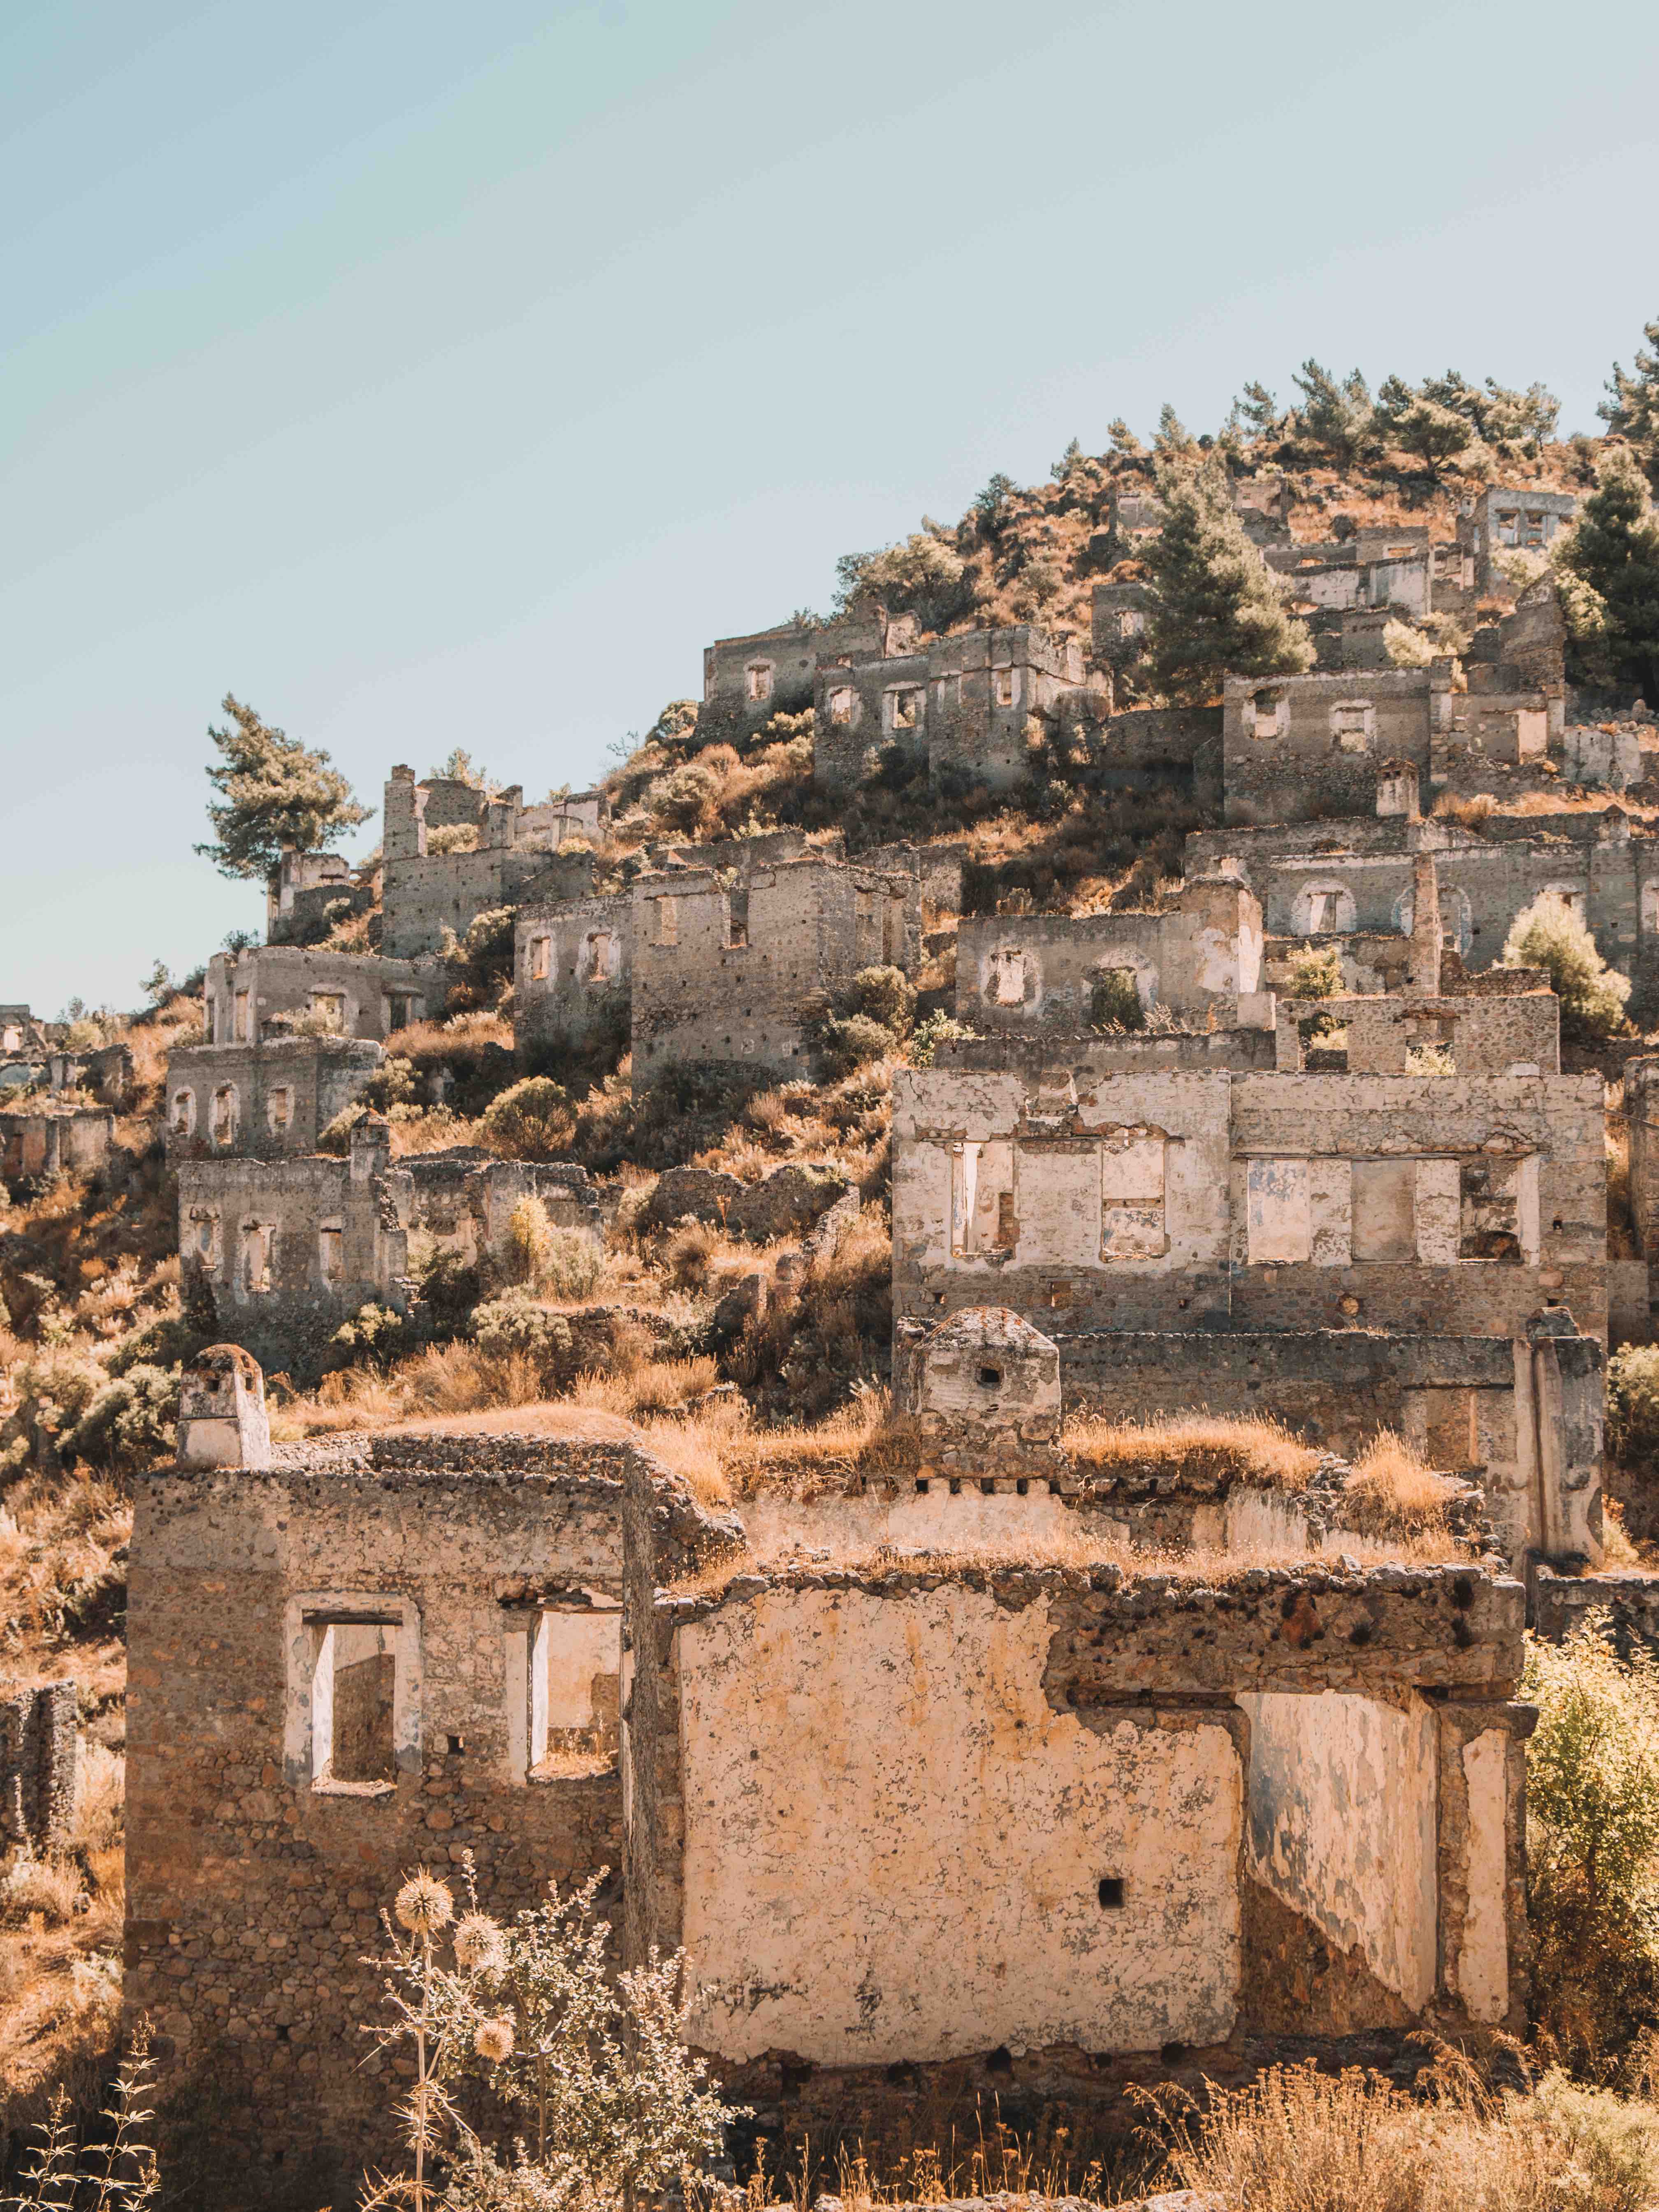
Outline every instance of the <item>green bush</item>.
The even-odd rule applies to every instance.
[[[574,1341],[568,1320],[539,1306],[527,1290],[517,1288],[478,1305],[471,1316],[471,1334],[479,1351],[489,1358],[504,1360],[514,1355],[526,1356],[546,1376],[569,1364]]]
[[[1531,1912],[1536,1947],[1533,1999],[1540,2023],[1569,2058],[1595,2061],[1623,2047],[1659,2018],[1659,1664],[1639,1645],[1621,1662],[1612,1644],[1607,1615],[1594,1615],[1560,1644],[1529,1643],[1524,1693],[1540,1711],[1528,1755],[1528,1844]]]
[[[79,1420],[60,1435],[58,1449],[65,1462],[77,1458],[102,1468],[146,1467],[173,1452],[179,1411],[179,1375],[150,1364],[136,1364],[95,1393]]]
[[[1607,967],[1589,930],[1559,895],[1546,892],[1515,917],[1498,965],[1544,969],[1560,1000],[1563,1019],[1590,1036],[1609,1037],[1624,1027],[1626,1003],[1632,988],[1629,978]]]
[[[550,1158],[568,1150],[575,1124],[564,1088],[548,1077],[526,1077],[501,1092],[486,1108],[480,1120],[481,1133],[493,1147],[509,1155],[528,1158]]]
[[[1628,1345],[1612,1355],[1607,1364],[1606,1410],[1607,1441],[1610,1454],[1623,1465],[1659,1470],[1659,1346]]]
[[[890,1028],[862,1013],[842,1017],[830,1017],[823,1025],[820,1050],[830,1072],[837,1075],[848,1074],[895,1051],[900,1042]]]
[[[869,1017],[900,1040],[908,1036],[914,1024],[916,994],[913,985],[900,969],[889,964],[865,968],[855,974],[851,988],[851,1012]]]
[[[940,1011],[929,1015],[915,1028],[909,1040],[908,1056],[913,1066],[920,1067],[932,1066],[938,1046],[943,1043],[975,1038],[979,1033],[972,1027]]]
[[[400,1352],[408,1341],[410,1331],[404,1315],[373,1301],[360,1307],[356,1314],[336,1330],[330,1341],[346,1355],[344,1364],[350,1364],[362,1361],[381,1362]]]
[[[1334,945],[1317,948],[1309,947],[1292,955],[1288,963],[1288,977],[1284,994],[1288,999],[1316,1000],[1343,994],[1345,988],[1340,951]]]

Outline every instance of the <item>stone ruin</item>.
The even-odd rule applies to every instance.
[[[954,1313],[918,1342],[902,1376],[916,1455],[706,1507],[636,1443],[544,1436],[394,1432],[270,1446],[246,1358],[221,1351],[188,1380],[178,1468],[137,1478],[131,1581],[126,2007],[153,2018],[167,2088],[210,2069],[262,2172],[300,2118],[343,2169],[388,2143],[386,2084],[358,2063],[379,1909],[408,1866],[474,1864],[484,1907],[505,1914],[605,1867],[619,1872],[624,1958],[684,1943],[691,1958],[692,2038],[769,2134],[822,2125],[854,2100],[872,2145],[902,2135],[919,2101],[963,2120],[992,2092],[1064,2100],[1084,2143],[1126,2124],[1128,2082],[1231,2071],[1295,2053],[1385,2063],[1416,2032],[1519,2027],[1524,2014],[1522,1586],[1510,1577],[1473,1484],[1436,1563],[1392,1558],[1342,1525],[1345,1469],[1331,1459],[1297,1496],[1240,1474],[1094,1467],[1066,1447],[1060,1346],[1021,1316],[988,1306]],[[1182,1573],[1164,1564],[1179,1542],[1198,1547]]]

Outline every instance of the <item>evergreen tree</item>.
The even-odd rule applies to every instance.
[[[1158,428],[1153,441],[1153,453],[1158,463],[1165,465],[1194,459],[1198,451],[1197,443],[1181,420],[1171,404],[1165,402],[1160,409]]]
[[[1304,437],[1329,453],[1338,468],[1349,467],[1375,446],[1374,411],[1368,386],[1357,368],[1340,381],[1310,357],[1293,380],[1304,401],[1297,415]]]
[[[1396,445],[1421,461],[1436,475],[1449,462],[1473,457],[1480,444],[1472,415],[1431,394],[1430,384],[1415,390],[1397,375],[1389,375],[1379,388],[1375,414],[1379,428]],[[1439,389],[1445,392],[1445,380],[1441,380]]]
[[[222,803],[210,802],[208,811],[216,839],[195,848],[228,878],[264,878],[277,867],[284,848],[316,849],[368,818],[373,811],[356,803],[347,779],[330,765],[330,756],[264,724],[256,711],[228,695],[222,703],[230,725],[208,730],[222,758],[206,771]]]
[[[1575,527],[1561,545],[1559,565],[1594,595],[1589,617],[1615,683],[1634,685],[1650,707],[1659,702],[1659,526],[1642,473],[1629,453],[1615,449],[1600,469],[1598,489],[1585,499]],[[1572,602],[1564,592],[1564,599],[1572,620]]]
[[[1270,438],[1282,428],[1282,421],[1274,394],[1257,380],[1246,384],[1242,394],[1233,404],[1232,416],[1249,438],[1256,440]]]
[[[1127,459],[1137,459],[1143,456],[1146,449],[1124,420],[1119,416],[1108,425],[1108,435],[1112,453]]]
[[[1148,627],[1150,663],[1159,687],[1172,698],[1200,702],[1215,695],[1225,672],[1259,676],[1301,672],[1312,665],[1315,654],[1305,628],[1285,612],[1280,586],[1246,535],[1231,504],[1224,471],[1213,459],[1159,468],[1158,486],[1167,513],[1164,526],[1144,551],[1150,582],[1159,595]]]
[[[1599,404],[1597,411],[1612,432],[1626,439],[1652,478],[1659,470],[1659,320],[1644,325],[1645,348],[1638,348],[1629,374],[1616,360],[1606,388],[1609,398]]]

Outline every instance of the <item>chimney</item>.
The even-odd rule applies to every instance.
[[[263,1471],[270,1467],[270,1443],[261,1368],[241,1346],[227,1344],[210,1347],[198,1355],[182,1376],[177,1436],[177,1465],[183,1469],[229,1468]]]

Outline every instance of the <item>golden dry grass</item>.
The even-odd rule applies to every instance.
[[[1659,2114],[1650,2106],[1575,2086],[1560,2075],[1547,2075],[1532,2093],[1491,2094],[1469,2067],[1446,2054],[1426,2097],[1400,2088],[1382,2076],[1352,2069],[1332,2078],[1307,2064],[1271,2070],[1242,2090],[1210,2087],[1205,2112],[1188,2109],[1175,2121],[1170,2179],[1229,2212],[1248,2206],[1250,2212],[1646,2212],[1659,2191]]]
[[[1414,1450],[1392,1430],[1382,1429],[1354,1465],[1346,1493],[1353,1527],[1368,1534],[1417,1534],[1425,1543],[1443,1542],[1448,1533],[1445,1515],[1448,1501],[1463,1487],[1458,1478],[1432,1471]]]
[[[1281,1424],[1261,1419],[1233,1419],[1196,1413],[1150,1423],[1113,1423],[1096,1415],[1078,1414],[1063,1424],[1062,1447],[1072,1458],[1102,1470],[1145,1468],[1175,1475],[1194,1476],[1231,1473],[1291,1493],[1304,1489],[1318,1463],[1320,1451],[1299,1441]]]

